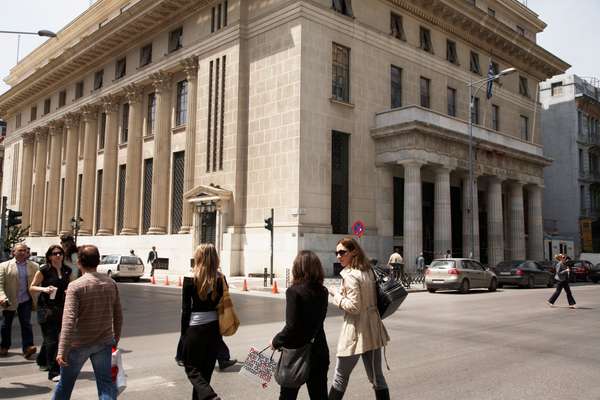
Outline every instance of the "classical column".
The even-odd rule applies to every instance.
[[[523,184],[520,182],[512,182],[509,186],[509,197],[510,217],[509,221],[510,225],[510,258],[513,260],[521,260],[526,258],[525,250],[524,221]]]
[[[406,268],[406,272],[416,272],[416,267],[415,261],[422,249],[422,237],[423,233],[422,220],[422,193],[421,170],[423,163],[418,161],[408,161],[402,163],[404,170],[404,222],[403,226],[404,248],[404,260]]]
[[[35,131],[35,138],[37,142],[36,146],[35,177],[35,184],[32,210],[30,236],[42,236],[43,223],[46,169],[48,129],[46,128],[37,128]]]
[[[64,121],[66,140],[66,160],[65,173],[64,194],[61,225],[60,234],[72,233],[71,222],[71,218],[75,217],[77,176],[78,141],[79,135],[79,114],[66,114]]]
[[[19,208],[22,213],[22,226],[27,227],[31,225],[31,217],[30,212],[31,208],[32,192],[33,164],[33,151],[34,135],[31,131],[27,133],[23,134],[23,154],[21,170],[22,171],[21,176],[19,200]]]
[[[51,142],[49,155],[50,159],[50,164],[47,195],[46,205],[45,209],[46,213],[44,231],[43,236],[53,236],[57,235],[58,214],[59,203],[60,187],[61,157],[62,143],[62,126],[52,120],[49,124],[49,134]]]
[[[113,235],[115,228],[115,202],[116,196],[118,153],[119,104],[119,98],[112,96],[107,96],[102,99],[104,111],[106,115],[106,123],[105,142],[103,156],[102,191],[100,195],[101,204],[100,225],[96,235],[100,236]]]
[[[88,106],[82,107],[82,116],[84,127],[83,173],[82,180],[80,217],[83,219],[79,232],[80,235],[92,235],[94,223],[95,184],[96,176],[97,145],[98,125],[98,109],[94,106]]]
[[[434,258],[440,258],[445,255],[447,250],[452,250],[451,206],[450,187],[450,169],[445,167],[436,168],[435,174],[434,203]]]
[[[127,162],[125,188],[124,218],[123,228],[120,233],[123,235],[137,235],[139,232],[141,185],[143,136],[142,135],[142,120],[143,116],[142,101],[143,93],[141,89],[132,84],[126,88],[126,94],[129,104],[128,136],[127,151]]]
[[[541,187],[537,185],[531,185],[527,187],[528,191],[528,245],[527,258],[531,260],[544,260],[543,237],[542,197]]]
[[[185,155],[184,182],[183,194],[193,188],[194,184],[195,148],[196,142],[196,119],[197,97],[197,91],[198,57],[191,57],[183,61],[184,70],[186,73],[188,84],[187,107],[187,121],[186,132]],[[183,201],[182,225],[178,233],[184,234],[190,232],[193,221],[193,205],[184,200]]]
[[[155,89],[157,116],[156,114],[154,141],[154,153],[152,183],[151,214],[151,226],[147,234],[166,234],[168,221],[169,199],[170,160],[171,150],[171,136],[170,129],[171,115],[170,111],[171,95],[171,75],[160,72],[150,75]]]
[[[473,175],[473,182],[472,205],[470,208],[471,198],[471,194],[468,175],[465,175],[463,181],[463,203],[463,257],[469,257],[479,260],[479,225],[478,202],[478,195],[477,176]],[[472,249],[471,244],[471,239],[473,242],[473,254],[471,254]]]
[[[504,228],[502,196],[502,185],[501,180],[497,177],[493,176],[488,179],[487,202],[487,218],[488,240],[488,265],[495,266],[500,262],[504,260]]]

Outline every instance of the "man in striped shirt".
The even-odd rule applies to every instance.
[[[56,360],[61,367],[60,380],[53,395],[52,400],[65,400],[70,399],[78,374],[88,358],[91,360],[97,384],[99,399],[103,400],[116,399],[117,395],[117,389],[111,378],[111,364],[112,346],[118,344],[121,335],[122,317],[122,312],[117,285],[111,278],[96,272],[100,257],[97,247],[92,245],[83,245],[78,248],[78,265],[83,275],[78,279],[70,283],[67,290],[58,352]]]

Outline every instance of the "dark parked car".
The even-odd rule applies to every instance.
[[[551,273],[554,275],[556,273],[556,269],[555,267],[557,263],[557,261],[553,260],[543,260],[539,261],[536,261],[537,265],[542,269]]]
[[[592,267],[592,268],[589,272],[589,277],[592,282],[596,283],[600,282],[600,263]]]
[[[537,262],[528,260],[501,261],[495,268],[495,272],[498,280],[498,287],[502,287],[504,285],[515,285],[521,287],[533,288],[536,286],[543,286],[552,287],[554,283],[553,273],[549,272],[546,268],[540,266]]]
[[[585,260],[576,260],[572,262],[570,277],[571,282],[582,281],[588,281],[590,272],[594,265],[590,262]]]

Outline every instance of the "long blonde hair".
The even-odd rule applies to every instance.
[[[356,240],[350,237],[347,237],[342,239],[338,242],[338,246],[340,244],[350,252],[354,252],[353,256],[350,263],[350,268],[354,268],[363,271],[368,271],[370,268],[370,264],[363,250]]]
[[[206,244],[200,244],[196,249],[194,253],[194,267],[193,271],[195,284],[198,295],[201,300],[206,300],[209,293],[211,293],[211,299],[215,299],[217,294],[216,285],[220,261],[215,246],[212,244],[208,243]]]

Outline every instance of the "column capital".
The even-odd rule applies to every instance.
[[[443,166],[436,166],[434,169],[435,173],[448,173],[448,174],[454,170],[454,168],[449,166],[441,165]]]
[[[412,159],[410,160],[403,160],[397,161],[397,165],[398,164],[405,167],[408,166],[417,167],[421,168],[423,166],[427,164],[427,162],[420,160]]]
[[[187,80],[193,80],[197,78],[198,64],[198,57],[196,56],[192,56],[181,61],[180,63],[183,67],[183,69],[186,74]]]
[[[36,127],[35,129],[34,127],[33,134],[35,135],[36,139],[40,140],[41,138],[46,136],[48,133],[48,127]]]
[[[160,71],[155,73],[150,74],[150,79],[152,80],[152,84],[154,88],[156,93],[159,94],[164,91],[166,91],[170,89],[172,83],[171,80],[172,74]]]
[[[76,127],[79,123],[80,118],[80,114],[78,113],[70,113],[66,114],[63,120],[64,124],[64,126],[68,129],[70,129]]]
[[[96,105],[87,104],[81,107],[81,114],[84,122],[88,122],[93,120],[97,120],[98,108]]]
[[[59,133],[59,129],[62,127],[62,123],[59,123],[61,122],[56,120],[54,121],[50,121],[48,124],[49,134],[51,137],[57,135],[55,134]]]
[[[134,83],[128,85],[124,88],[125,92],[125,96],[130,104],[135,103],[141,103],[143,98],[143,89],[138,86]]]
[[[35,138],[35,131],[29,131],[31,132],[26,132],[22,134],[22,139],[24,144],[32,144]]]
[[[103,111],[108,114],[111,113],[117,112],[119,108],[120,102],[120,96],[114,95],[106,95],[101,98],[102,106]]]

